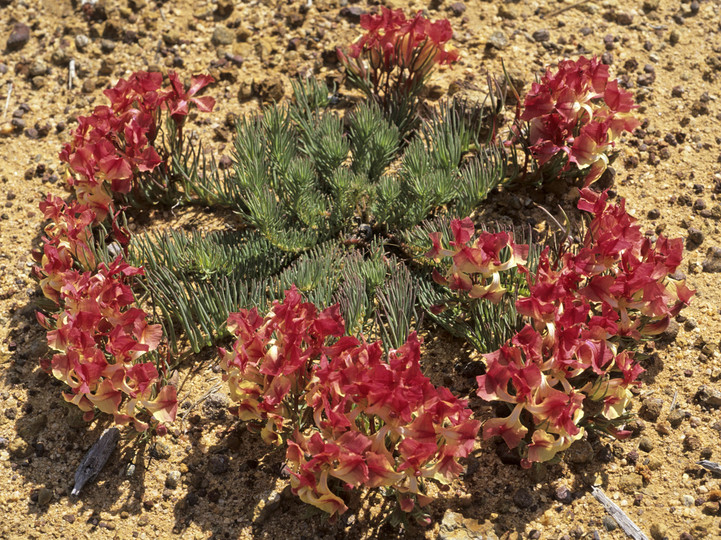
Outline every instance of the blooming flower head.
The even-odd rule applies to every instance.
[[[562,61],[555,73],[548,69],[539,82],[533,84],[525,100],[521,119],[530,122],[529,136],[530,150],[541,166],[560,154],[565,154],[568,159],[566,169],[573,163],[581,170],[586,170],[586,186],[602,175],[608,163],[608,154],[614,150],[615,144],[622,132],[634,130],[640,123],[630,113],[636,106],[630,93],[620,89],[616,80],[609,81],[608,67],[595,58],[589,59],[582,56],[577,61],[569,60]]]

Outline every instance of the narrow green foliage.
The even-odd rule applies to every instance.
[[[378,327],[382,334],[382,339],[386,346],[392,348],[399,348],[406,341],[413,322],[418,322],[418,315],[416,305],[416,293],[418,285],[406,266],[396,266],[391,276],[377,292],[378,308],[376,314]]]
[[[399,149],[400,139],[399,129],[385,118],[379,106],[371,100],[360,104],[350,117],[349,126],[349,133],[353,158],[352,168],[354,172],[365,175],[371,183],[375,183],[395,157]]]
[[[387,347],[397,347],[405,340],[412,321],[418,321],[418,305],[428,305],[434,289],[425,292],[426,301],[416,291],[424,290],[402,261],[388,254],[386,240],[407,257],[416,258],[428,249],[428,233],[438,230],[424,221],[470,213],[504,178],[507,158],[499,146],[481,143],[481,132],[489,130],[487,109],[451,100],[422,122],[401,103],[397,104],[399,118],[372,98],[362,102],[344,116],[334,108],[334,96],[326,84],[311,78],[293,83],[293,103],[268,107],[261,116],[238,120],[230,167],[220,170],[213,158],[207,156],[191,135],[179,141],[168,124],[165,150],[170,156],[169,167],[159,169],[141,183],[139,199],[161,193],[164,204],[199,204],[231,210],[243,220],[242,230],[206,234],[170,232],[135,235],[127,253],[131,263],[147,267],[144,285],[147,297],[154,303],[173,343],[183,333],[194,351],[214,343],[224,335],[224,322],[229,312],[251,306],[265,307],[293,284],[320,307],[339,301],[350,332],[362,331],[382,339]],[[360,244],[362,250],[342,246]]]

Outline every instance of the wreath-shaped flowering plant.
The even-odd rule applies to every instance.
[[[302,499],[334,516],[347,510],[346,489],[380,488],[397,499],[400,511],[427,520],[421,509],[435,495],[429,485],[457,480],[481,428],[465,401],[423,375],[418,328],[424,316],[461,337],[482,354],[477,396],[501,405],[482,428],[483,437],[499,436],[518,451],[524,466],[553,459],[592,427],[621,438],[632,389],[642,371],[633,354],[641,341],[662,331],[694,293],[671,277],[681,262],[682,240],[646,239],[622,203],[610,205],[607,194],[584,188],[577,208],[591,215],[582,245],[551,251],[530,241],[531,235],[477,226],[469,216],[496,188],[529,179],[516,161],[523,153],[543,178],[567,172],[591,184],[606,167],[622,133],[635,128],[633,101],[595,58],[563,62],[533,85],[511,129],[501,130],[502,96],[492,92],[492,107],[452,99],[421,118],[422,91],[435,66],[453,64],[460,53],[446,48],[452,36],[449,23],[384,9],[361,20],[365,34],[338,55],[349,85],[363,94],[343,101],[324,83],[312,78],[295,82],[292,99],[237,122],[231,167],[219,167],[187,133],[188,111],[212,112],[214,100],[200,93],[214,81],[208,76],[192,77],[186,90],[178,74],[136,73],[104,92],[110,103],[82,118],[59,158],[68,165],[69,201],[50,195],[40,205],[48,223],[35,272],[47,303],[38,314],[53,353],[42,366],[68,386],[63,398],[79,407],[90,421],[101,411],[141,432],[164,433],[178,411],[173,367],[207,347],[220,346],[220,362],[236,415],[269,444],[284,446],[292,490]],[[132,211],[157,204],[176,209],[198,204],[227,217],[224,230],[162,232],[149,227],[131,233],[125,225]]]

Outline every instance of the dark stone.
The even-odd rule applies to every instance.
[[[639,449],[643,451],[644,452],[648,453],[652,451],[654,447],[653,441],[650,438],[646,437],[641,437],[639,440]]]
[[[630,26],[633,22],[633,14],[626,12],[618,12],[615,16],[615,20],[617,24],[625,26]]]
[[[588,441],[582,440],[577,440],[568,449],[565,454],[565,460],[570,463],[577,464],[583,464],[588,463],[593,459],[594,453],[593,449]]]
[[[26,25],[22,23],[16,23],[13,28],[7,40],[6,45],[8,51],[15,51],[20,49],[26,45],[30,38],[30,28]]]
[[[717,407],[721,407],[721,391],[706,385],[702,385],[698,390],[695,399],[702,404],[706,406],[715,408]]]
[[[536,43],[540,43],[547,42],[550,38],[550,32],[546,29],[541,29],[533,32],[532,37]]]
[[[228,469],[229,463],[228,457],[220,454],[215,454],[210,457],[209,462],[209,469],[211,473],[217,475],[225,473]]]
[[[221,420],[225,419],[227,410],[229,406],[229,402],[227,396],[221,393],[216,392],[208,396],[204,402],[203,401],[202,409],[205,415],[209,418],[215,420]]]
[[[449,9],[451,13],[455,16],[459,16],[463,14],[466,10],[466,5],[461,2],[455,2],[449,6]]]
[[[557,488],[554,494],[555,498],[559,501],[565,504],[571,503],[573,499],[572,493],[566,486],[562,485]]]
[[[716,273],[721,272],[721,247],[710,247],[707,252],[706,257],[702,264],[702,268],[704,272],[711,273]]]
[[[606,515],[602,520],[604,526],[606,530],[610,532],[615,530],[618,528],[618,524],[616,522],[613,517]]]
[[[367,12],[363,9],[356,6],[350,6],[340,9],[339,16],[344,18],[353,23],[360,23],[361,16]]]
[[[683,421],[686,415],[685,411],[680,409],[676,408],[668,414],[666,419],[673,428],[678,428]]]
[[[638,415],[645,420],[651,422],[655,422],[661,414],[661,410],[663,409],[663,401],[661,398],[653,397],[649,397],[644,399],[638,412]]]
[[[703,232],[698,229],[692,227],[688,229],[688,234],[687,239],[689,244],[696,246],[698,246],[702,244],[704,240],[704,236]]]
[[[648,219],[655,220],[659,218],[660,216],[660,211],[657,209],[653,209],[649,211],[647,215],[648,217]]]
[[[515,491],[513,498],[513,503],[521,509],[525,509],[529,508],[535,504],[535,499],[532,493],[528,490],[524,488],[520,488]]]
[[[678,322],[673,319],[671,319],[668,324],[667,328],[658,336],[658,341],[664,343],[668,343],[673,342],[676,338],[678,334],[680,328]]]

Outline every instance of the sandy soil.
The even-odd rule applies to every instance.
[[[81,422],[78,412],[62,401],[60,384],[39,369],[37,360],[45,353],[44,334],[32,315],[38,292],[30,276],[31,250],[39,245],[43,223],[36,204],[48,192],[65,195],[57,154],[75,124],[74,119],[104,101],[101,89],[138,69],[177,70],[186,75],[210,71],[219,81],[210,91],[220,105],[197,125],[218,157],[230,139],[227,116],[257,110],[262,100],[289,94],[289,77],[310,72],[335,77],[334,48],[358,35],[358,16],[378,3],[315,0],[306,10],[304,1],[179,1],[113,0],[93,2],[0,0],[0,91],[0,399],[0,538],[390,538],[395,533],[377,519],[384,501],[377,495],[359,497],[335,525],[284,491],[287,480],[281,477],[282,452],[273,451],[226,416],[224,390],[210,354],[183,370],[181,419],[170,435],[154,445],[125,439],[97,481],[76,498],[69,495],[75,468],[105,426]],[[428,530],[411,529],[403,537],[484,538],[623,538],[589,490],[596,483],[652,538],[721,538],[721,479],[695,465],[700,458],[721,461],[721,414],[712,393],[721,391],[720,262],[713,255],[721,246],[719,194],[721,190],[721,6],[715,1],[660,0],[602,1],[453,1],[407,2],[388,0],[379,4],[427,9],[431,16],[451,19],[462,61],[434,77],[433,97],[457,91],[481,96],[487,76],[501,74],[501,57],[514,76],[528,85],[543,67],[579,54],[600,55],[637,97],[643,129],[627,140],[616,163],[615,189],[650,234],[686,237],[688,250],[682,269],[699,295],[679,320],[675,342],[651,344],[632,438],[624,442],[590,439],[559,464],[526,471],[503,462],[494,442],[479,442],[464,477],[429,507],[435,523]],[[423,361],[436,382],[449,385],[459,394],[472,394],[472,379],[458,369],[470,353],[457,342],[442,334],[431,341]],[[523,192],[490,200],[494,212],[523,214],[531,200]],[[569,202],[561,192],[542,201],[552,211]],[[69,61],[76,65],[72,89],[68,89]],[[490,412],[476,400],[471,402],[482,418]]]

